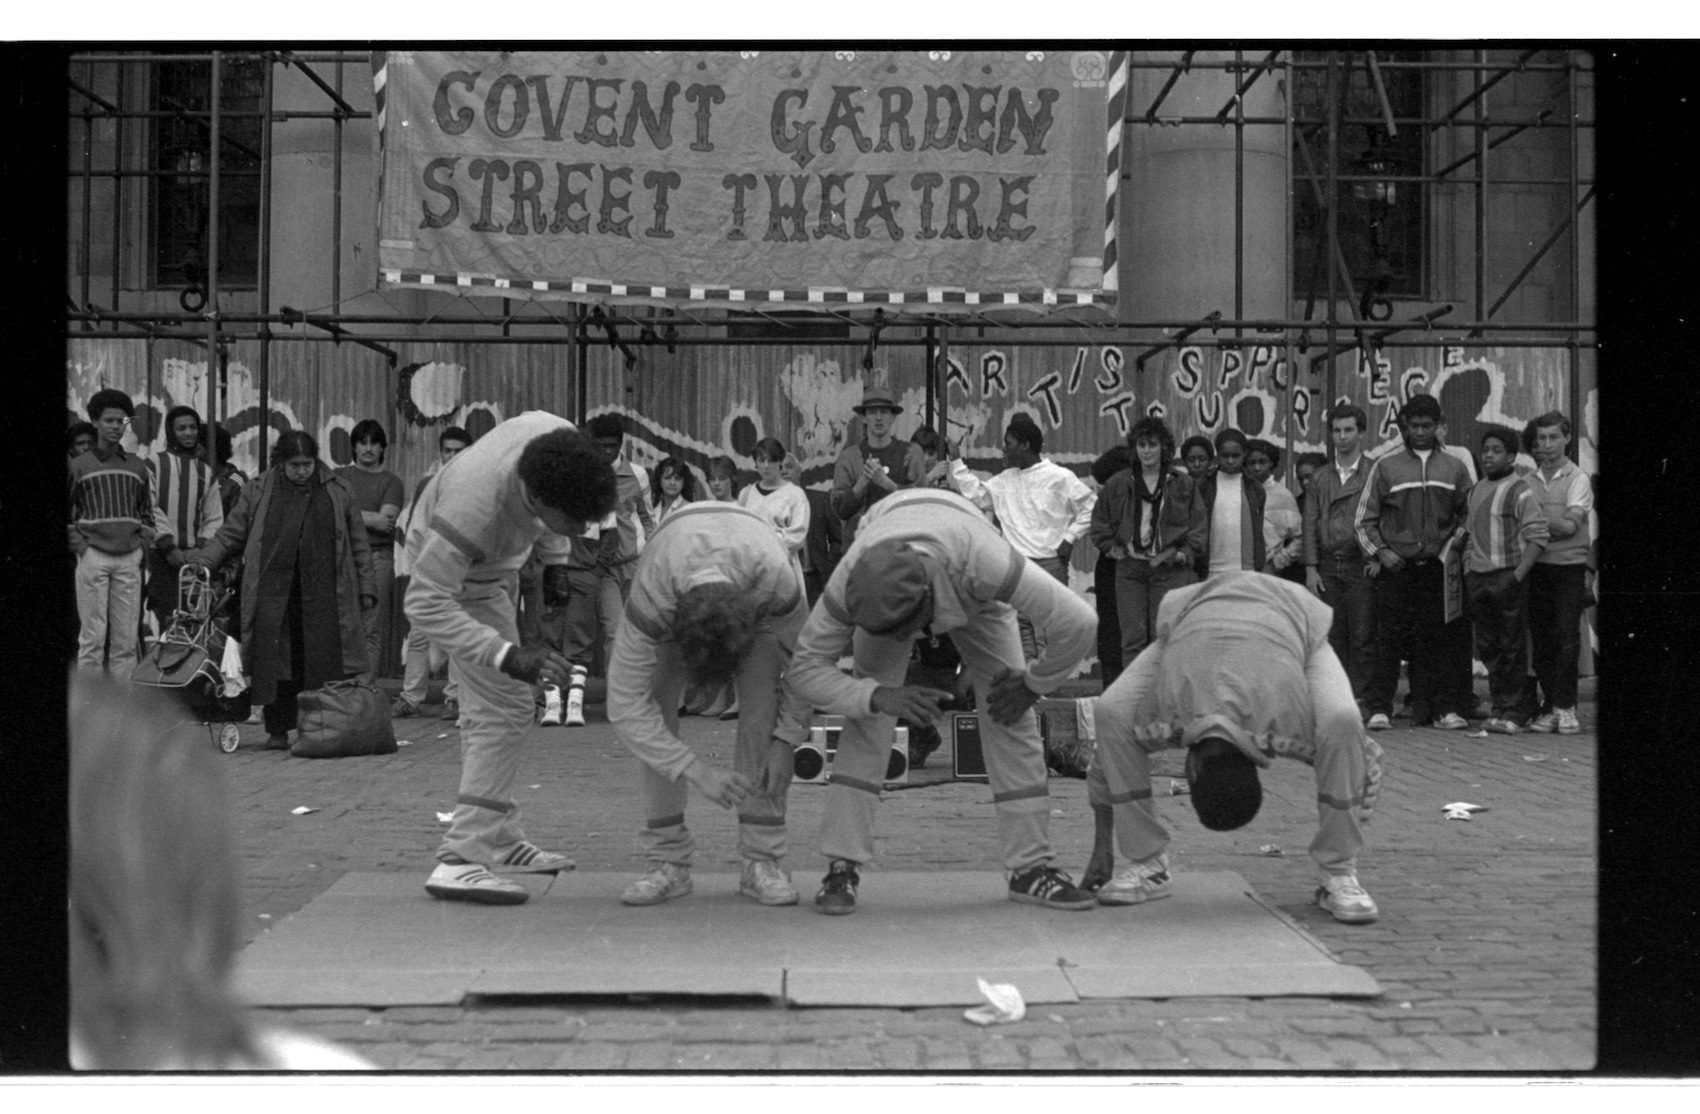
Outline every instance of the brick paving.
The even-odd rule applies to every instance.
[[[1594,1066],[1596,1035],[1596,755],[1592,682],[1584,681],[1583,734],[1471,738],[1462,733],[1404,727],[1381,733],[1388,779],[1359,875],[1382,909],[1372,925],[1339,925],[1311,903],[1315,877],[1305,849],[1314,827],[1314,788],[1307,767],[1284,761],[1265,774],[1265,803],[1258,819],[1240,832],[1209,833],[1182,799],[1159,798],[1176,871],[1234,871],[1344,961],[1364,967],[1385,989],[1381,999],[1223,998],[1106,1001],[1034,1006],[1021,1024],[980,1030],[954,1009],[794,1008],[760,1001],[676,998],[473,999],[458,1007],[264,1010],[277,1021],[338,1041],[386,1069],[446,1071],[808,1072],[1405,1071],[1579,1072]],[[458,737],[451,723],[427,718],[398,721],[399,753],[379,758],[311,762],[259,750],[263,729],[245,725],[241,750],[222,758],[232,783],[244,871],[244,941],[251,941],[352,871],[427,872],[458,778]],[[535,730],[518,781],[530,837],[573,855],[583,871],[639,870],[635,765],[603,718],[593,683],[590,727]],[[984,784],[948,783],[887,793],[880,809],[875,870],[999,870],[992,807]],[[1052,779],[1052,835],[1064,867],[1079,877],[1091,845],[1091,817],[1082,780]],[[823,795],[817,786],[795,786],[791,795],[791,868],[807,901],[825,865],[813,847]],[[737,861],[733,815],[692,799],[700,870],[724,870]],[[714,759],[729,758],[733,724],[685,719],[686,740]],[[1440,806],[1459,800],[1489,806],[1471,822],[1445,821]],[[1179,775],[1179,755],[1159,754],[1157,774]],[[1268,843],[1284,849],[1281,858],[1258,853]]]

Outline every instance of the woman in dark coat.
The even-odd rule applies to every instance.
[[[241,641],[252,680],[253,700],[263,705],[268,749],[288,749],[288,732],[298,724],[298,693],[371,672],[362,613],[376,607],[373,567],[365,528],[349,487],[318,459],[318,443],[304,431],[290,431],[279,437],[269,470],[244,488],[240,499],[214,539],[188,558],[213,569],[239,553],[245,561],[241,595]]]

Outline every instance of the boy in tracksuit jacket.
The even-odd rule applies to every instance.
[[[781,681],[809,611],[791,558],[765,516],[747,508],[720,502],[690,503],[663,520],[638,560],[608,670],[608,712],[618,737],[640,760],[646,821],[640,835],[649,869],[622,894],[623,903],[649,906],[690,892],[694,841],[684,822],[689,787],[725,807],[738,806],[740,854],[744,861],[739,892],[765,905],[796,904],[800,895],[779,864],[786,852],[785,806],[795,748],[806,739],[810,709],[789,694],[781,701]],[[726,659],[708,667],[734,676],[739,710],[732,775],[714,766],[678,739],[678,714],[684,690],[705,657]]]
[[[1482,480],[1470,490],[1464,570],[1467,606],[1481,656],[1488,669],[1492,710],[1485,728],[1496,733],[1517,734],[1522,725],[1518,708],[1522,698],[1526,668],[1527,577],[1549,540],[1549,529],[1539,501],[1526,480],[1513,467],[1520,438],[1513,430],[1491,426],[1481,437]]]
[[[404,604],[409,621],[457,662],[461,691],[461,775],[455,807],[426,890],[439,899],[515,905],[529,900],[526,887],[491,871],[558,873],[575,865],[566,855],[539,849],[526,839],[513,789],[526,733],[533,721],[533,682],[561,684],[571,669],[559,652],[540,646],[521,646],[515,611],[519,570],[544,532],[573,535],[611,511],[616,497],[613,471],[605,456],[568,421],[543,411],[529,411],[501,423],[445,465],[423,492],[408,527],[407,545],[413,573]]]
[[[1376,654],[1365,703],[1372,731],[1389,728],[1401,660],[1408,662],[1414,727],[1434,725],[1450,730],[1466,727],[1465,708],[1440,706],[1451,698],[1442,682],[1447,632],[1444,620],[1444,570],[1438,557],[1448,538],[1464,524],[1470,480],[1463,465],[1440,447],[1436,435],[1440,410],[1432,396],[1417,395],[1408,400],[1399,417],[1405,447],[1375,460],[1358,506],[1355,523],[1362,551],[1383,565],[1376,579]]]

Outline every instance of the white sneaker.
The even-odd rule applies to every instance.
[[[1574,708],[1555,709],[1557,734],[1570,735],[1579,733],[1581,729],[1575,707]]]
[[[554,873],[569,872],[576,869],[576,862],[564,854],[542,850],[528,841],[521,841],[499,862],[493,865],[492,869],[503,873]]]
[[[1146,863],[1131,863],[1118,869],[1110,880],[1100,887],[1097,893],[1098,903],[1106,905],[1124,905],[1137,904],[1170,896],[1172,881],[1168,868],[1168,856],[1163,854]]]
[[[1335,919],[1344,923],[1366,923],[1374,921],[1378,915],[1378,910],[1374,902],[1358,882],[1354,875],[1330,875],[1316,892],[1316,903],[1329,912]]]
[[[649,905],[658,904],[672,898],[690,894],[694,888],[689,868],[670,863],[651,863],[647,872],[628,886],[621,896],[622,903],[630,905]]]
[[[1384,713],[1376,713],[1369,718],[1366,725],[1369,730],[1376,731],[1391,729],[1392,725],[1389,716]]]
[[[562,722],[562,703],[561,692],[558,686],[547,684],[544,688],[544,695],[545,701],[544,710],[539,720],[539,724],[543,726],[560,726]]]
[[[776,906],[797,904],[801,895],[786,873],[776,862],[765,860],[746,860],[743,866],[740,882],[739,893],[764,905]]]
[[[1446,730],[1460,730],[1468,727],[1468,721],[1462,716],[1455,712],[1448,712],[1435,721],[1434,726],[1439,729]]]
[[[569,689],[566,701],[565,725],[571,727],[581,727],[586,725],[583,709],[584,691],[583,686],[576,686]]]
[[[427,881],[425,888],[430,895],[439,899],[463,901],[486,904],[520,904],[529,900],[529,891],[519,883],[496,877],[483,864],[471,863],[450,864],[440,862]]]
[[[1558,714],[1556,709],[1537,716],[1528,724],[1528,730],[1537,733],[1551,733],[1555,730]]]

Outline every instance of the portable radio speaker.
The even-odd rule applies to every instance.
[[[953,753],[953,775],[958,780],[989,781],[982,745],[978,713],[963,713],[952,715]]]
[[[793,782],[805,784],[824,784],[829,780],[831,763],[836,754],[838,738],[842,730],[844,716],[817,716],[811,728],[810,742],[797,748],[793,755]],[[905,783],[908,777],[908,728],[900,726],[895,730],[884,776],[885,785]]]

